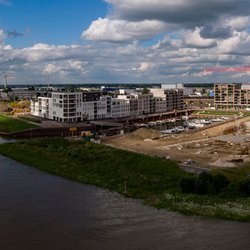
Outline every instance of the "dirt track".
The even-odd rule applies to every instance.
[[[170,135],[168,137],[159,139],[160,133],[157,131],[150,129],[142,128],[130,134],[118,137],[105,138],[103,141],[104,144],[146,154],[155,155],[173,159],[181,163],[188,161],[186,160],[192,161],[192,165],[196,165],[200,167],[212,168],[213,167],[231,167],[235,166],[235,162],[246,162],[250,161],[249,155],[250,137],[246,136],[242,142],[238,143],[232,143],[230,138],[234,135],[247,135],[246,127],[246,123],[250,121],[250,117],[245,117],[214,126],[201,131]],[[218,136],[225,135],[225,133],[228,137],[228,141],[221,141]]]

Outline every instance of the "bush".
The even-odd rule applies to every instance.
[[[197,180],[195,185],[196,189],[196,193],[199,194],[215,193],[214,180],[214,176],[211,174],[206,172],[202,172],[199,176]]]
[[[239,189],[241,194],[245,196],[250,196],[250,179],[248,178],[246,179],[245,179],[240,182],[239,183]]]
[[[217,194],[220,193],[221,189],[225,188],[226,187],[230,184],[230,180],[229,182],[228,178],[221,174],[217,174],[219,175],[215,175],[214,178],[214,182],[215,190]]]
[[[195,186],[196,182],[196,178],[192,178],[184,177],[182,178],[181,178],[180,182],[180,186],[183,193],[195,193],[196,191]]]
[[[220,193],[222,189],[228,186],[230,182],[225,176],[221,174],[215,175],[215,176],[209,173],[205,172],[203,172],[197,177],[199,178],[182,178],[180,181],[180,186],[183,193],[192,193],[204,195],[207,194],[216,194]]]
[[[237,182],[230,182],[226,187],[222,189],[219,195],[222,198],[230,198],[235,197],[240,195],[240,193],[239,186]]]

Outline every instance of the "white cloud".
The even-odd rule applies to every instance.
[[[239,54],[247,56],[250,55],[250,35],[248,32],[244,31],[242,32],[234,32],[234,35],[230,38],[222,41],[218,43],[219,50],[223,53],[232,54]]]
[[[106,18],[100,18],[94,21],[93,21],[89,28],[82,33],[82,38],[87,38],[85,39],[93,40],[109,42],[121,42],[133,40],[142,40],[147,39],[164,31],[168,26],[164,23],[159,21],[153,20],[146,20],[138,22],[130,22],[122,20],[114,20]]]
[[[149,0],[106,0],[113,6],[113,10],[104,18],[100,18],[92,22],[88,29],[82,32],[82,38],[95,41],[84,41],[83,45],[54,45],[43,43],[37,43],[30,47],[14,48],[7,43],[4,31],[0,29],[0,69],[11,71],[11,74],[16,76],[16,83],[26,83],[32,81],[34,74],[40,83],[45,82],[50,78],[52,82],[61,83],[98,82],[166,82],[171,81],[191,82],[201,79],[205,81],[230,81],[232,74],[227,72],[223,73],[216,72],[204,74],[202,69],[208,67],[230,67],[250,64],[250,46],[249,19],[246,13],[250,10],[241,6],[244,2],[248,5],[250,1],[222,0],[212,1],[196,0]],[[250,75],[241,73],[233,76],[239,81],[246,79]],[[158,35],[158,41],[149,39]]]
[[[111,6],[111,10],[105,18],[100,18],[92,22],[88,29],[82,32],[82,37],[91,40],[107,42],[126,42],[136,40],[141,40],[150,39],[157,35],[161,34],[165,32],[175,31],[183,29],[194,31],[199,28],[203,38],[213,38],[217,37],[224,38],[231,36],[232,29],[240,31],[245,28],[248,23],[248,15],[250,15],[250,1],[242,0],[179,0],[169,0],[165,1],[161,0],[104,0]],[[205,47],[210,46],[210,41],[204,40],[197,36],[199,40],[197,43]],[[195,41],[191,41],[195,46]]]
[[[146,62],[141,62],[139,67],[135,67],[131,70],[143,73],[147,72],[151,67],[152,69],[152,63]]]
[[[51,63],[48,64],[44,67],[43,72],[45,74],[50,74],[48,75],[59,72],[61,71],[61,68],[56,66],[57,65],[55,65]]]
[[[3,46],[4,45],[5,35],[4,31],[1,29],[0,30],[0,46]]]
[[[245,29],[249,26],[249,17],[247,16],[239,16],[237,17],[231,17],[225,20],[225,22],[233,28],[238,31],[241,31]]]
[[[216,46],[216,40],[212,39],[206,39],[201,37],[200,35],[201,29],[197,27],[194,31],[186,31],[183,36],[183,38],[185,45],[193,47],[202,48],[207,48]]]

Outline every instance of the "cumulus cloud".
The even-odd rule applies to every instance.
[[[137,22],[130,22],[122,20],[116,20],[105,18],[100,18],[92,22],[92,23],[87,30],[82,33],[82,38],[93,40],[103,41],[110,42],[110,41],[115,42],[121,42],[133,40],[144,40],[149,38],[162,32],[166,29],[167,25],[163,22],[158,21],[154,20],[145,20]]]
[[[217,45],[216,40],[212,39],[209,39],[201,37],[201,30],[200,28],[197,28],[193,31],[188,31],[184,33],[183,38],[185,45],[192,47],[201,48],[209,48],[214,47]]]
[[[142,72],[147,72],[152,66],[152,64],[148,62],[141,62],[139,67],[136,67],[131,70],[140,72],[144,73]]]
[[[108,3],[112,5],[113,11],[110,15],[120,19],[127,20],[139,21],[147,19],[148,20],[160,20],[165,22],[181,24],[187,27],[191,26],[193,27],[203,25],[208,21],[214,20],[223,15],[238,15],[238,14],[246,16],[250,14],[250,2],[246,0],[198,0],[169,0],[165,1],[161,0],[104,0]]]
[[[105,0],[112,7],[111,11],[104,17],[93,21],[87,29],[80,36],[86,41],[81,45],[55,45],[43,43],[37,43],[29,47],[19,48],[14,48],[7,43],[7,33],[0,29],[0,68],[11,72],[19,82],[29,82],[34,73],[41,83],[49,78],[55,82],[61,83],[88,82],[129,82],[133,83],[140,82],[188,82],[204,80],[209,82],[220,81],[230,81],[232,74],[217,72],[204,74],[203,68],[210,67],[232,67],[250,64],[249,5],[250,1],[246,0],[160,0]],[[239,77],[238,82],[248,78],[248,74],[233,74]]]
[[[221,41],[218,45],[218,49],[222,52],[220,53],[233,54],[243,55],[246,57],[250,55],[250,36],[248,32],[244,31],[242,32],[234,32],[234,35],[228,39]]]
[[[203,26],[200,32],[201,37],[206,38],[214,38],[223,39],[231,37],[233,33],[233,31],[232,27],[223,25],[221,26],[218,24],[207,24]]]
[[[231,17],[225,20],[224,22],[226,23],[234,29],[238,31],[241,31],[245,29],[249,26],[249,17],[247,16],[238,16],[234,17]]]
[[[61,68],[56,66],[57,65],[55,65],[51,63],[48,64],[44,67],[43,72],[45,74],[51,74],[61,71]]]
[[[142,40],[149,39],[164,32],[171,32],[184,29],[193,30],[200,27],[200,34],[202,38],[215,38],[224,39],[232,36],[234,30],[238,31],[244,29],[248,23],[248,16],[250,13],[250,1],[242,0],[198,0],[170,0],[166,1],[160,0],[105,0],[112,8],[108,15],[104,18],[100,18],[92,22],[87,30],[83,31],[82,37],[91,40],[109,42],[126,42],[136,40]]]

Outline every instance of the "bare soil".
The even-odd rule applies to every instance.
[[[250,162],[249,150],[250,146],[250,134],[248,134],[250,117],[241,118],[232,120],[198,131],[187,132],[180,134],[172,134],[164,138],[160,138],[160,132],[152,129],[142,128],[132,133],[123,136],[115,137],[108,137],[102,140],[103,143],[112,146],[146,154],[154,155],[173,159],[182,164],[193,166],[208,168],[229,167],[233,167],[246,162]],[[223,139],[221,139],[220,135],[224,135]],[[243,138],[242,135],[246,135]],[[242,136],[237,139],[237,137]]]

